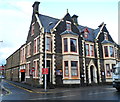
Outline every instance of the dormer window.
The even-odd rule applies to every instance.
[[[88,38],[88,35],[89,31],[86,27],[84,30],[84,37],[87,38]]]
[[[70,21],[66,21],[66,23],[67,31],[71,31],[71,22]]]
[[[108,35],[105,31],[104,34],[104,40],[108,40]]]

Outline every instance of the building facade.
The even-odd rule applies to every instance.
[[[33,7],[33,12],[30,27],[27,38],[26,43],[20,47],[17,51],[7,58],[7,62],[6,75],[7,79],[10,80],[23,82],[30,84],[38,85],[42,86],[44,85],[44,81],[45,79],[43,74],[42,73],[42,69],[45,68],[45,59],[47,63],[48,72],[47,77],[47,82],[48,86],[51,85],[70,85],[72,84],[77,85],[90,84],[106,82],[112,82],[112,70],[114,66],[120,59],[119,52],[120,46],[114,42],[108,31],[104,22],[97,27],[99,28],[94,29],[84,26],[79,25],[77,20],[78,16],[73,14],[72,18],[68,12],[67,12],[65,16],[61,19],[59,19],[44,15],[39,13],[39,2],[35,2],[32,7]],[[16,63],[12,60],[17,58]],[[46,57],[45,50],[47,54],[47,56]],[[46,40],[46,44],[45,46],[45,42]]]

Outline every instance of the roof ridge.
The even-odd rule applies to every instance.
[[[40,15],[52,18],[57,20],[61,20],[60,19],[52,17],[47,15],[39,14]]]

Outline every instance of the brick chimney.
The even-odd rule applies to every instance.
[[[37,1],[36,0],[32,6],[33,7],[33,11],[36,15],[36,13],[39,14],[39,6],[40,2]]]
[[[77,20],[78,16],[77,15],[73,15],[72,18],[73,22],[77,25],[78,25],[78,18]]]

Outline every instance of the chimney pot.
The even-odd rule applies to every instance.
[[[40,2],[39,1],[35,1],[33,5],[32,4],[33,10],[34,13],[39,13],[39,6]]]

